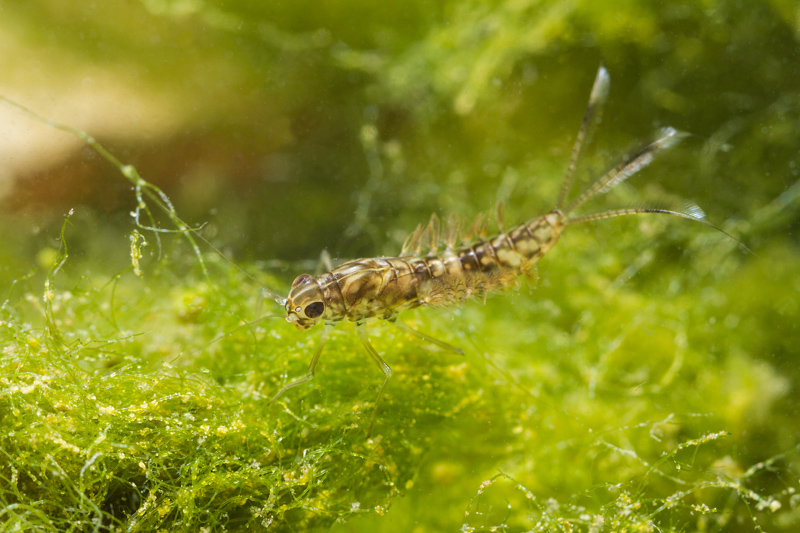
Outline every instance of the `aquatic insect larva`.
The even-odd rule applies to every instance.
[[[319,276],[304,274],[296,278],[286,299],[272,295],[287,311],[287,320],[303,331],[322,321],[323,327],[308,370],[304,376],[285,385],[270,401],[275,401],[287,390],[312,380],[327,337],[336,324],[346,319],[356,323],[356,331],[363,345],[385,376],[377,396],[369,428],[371,432],[379,402],[391,375],[391,369],[369,342],[362,326],[368,318],[386,319],[419,338],[454,352],[464,353],[457,348],[416,331],[395,319],[403,311],[423,306],[438,308],[460,304],[472,297],[483,298],[489,293],[517,287],[521,276],[532,277],[535,265],[557,242],[566,226],[602,219],[648,213],[658,213],[677,216],[700,222],[725,232],[702,219],[704,213],[694,206],[682,211],[653,208],[622,209],[577,216],[572,215],[577,208],[598,194],[611,189],[650,163],[657,153],[675,144],[683,135],[671,127],[661,130],[654,140],[615,166],[564,207],[568,196],[579,154],[600,107],[606,99],[609,83],[608,72],[601,66],[597,74],[588,104],[571,155],[561,190],[553,210],[514,227],[507,232],[502,230],[492,238],[460,245],[458,217],[451,217],[444,229],[443,250],[439,254],[440,224],[435,214],[424,229],[420,226],[408,237],[399,256],[358,259],[346,262]],[[480,218],[470,227],[474,231],[483,226]],[[423,247],[427,247],[427,254],[421,255]]]
[[[502,215],[498,215],[499,233],[490,238],[469,242],[473,234],[483,235],[483,219],[479,216],[464,235],[460,235],[458,217],[451,216],[442,233],[439,219],[434,215],[425,227],[419,226],[406,240],[399,256],[358,259],[344,263],[319,276],[304,274],[294,280],[288,297],[283,299],[265,287],[266,292],[287,311],[286,320],[304,331],[322,321],[323,327],[308,370],[305,375],[281,388],[269,402],[275,402],[285,391],[312,380],[324,345],[335,324],[346,319],[356,323],[356,331],[364,347],[384,374],[370,421],[368,436],[372,429],[380,400],[391,375],[391,369],[370,344],[362,327],[367,319],[375,318],[387,320],[420,339],[461,355],[462,350],[417,331],[396,320],[398,313],[422,306],[440,308],[460,304],[473,297],[485,298],[487,294],[517,287],[521,276],[533,277],[536,263],[555,245],[566,227],[595,220],[648,213],[658,213],[686,218],[709,226],[735,240],[731,235],[704,220],[702,211],[695,206],[679,211],[657,208],[619,209],[584,215],[573,215],[574,211],[595,196],[616,186],[651,162],[656,154],[671,146],[684,135],[672,128],[662,129],[654,140],[612,168],[570,202],[566,203],[581,150],[608,92],[609,75],[602,65],[597,74],[586,110],[574,144],[560,192],[553,211],[503,231]],[[147,201],[153,202],[175,225],[188,240],[203,264],[194,236],[211,244],[179,218],[169,198],[157,187],[145,181],[132,166],[124,165],[93,138],[81,131],[49,120],[0,95],[1,101],[46,124],[81,138],[121,172],[134,188],[138,202],[133,214],[138,228],[153,232],[157,239],[162,229],[141,223],[141,216],[153,220]],[[445,248],[439,253],[440,234]]]

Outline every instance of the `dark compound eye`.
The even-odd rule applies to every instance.
[[[321,302],[314,302],[305,307],[305,315],[309,318],[316,318],[322,315],[324,308],[324,304]]]

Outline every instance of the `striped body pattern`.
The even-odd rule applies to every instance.
[[[574,211],[590,199],[615,187],[649,164],[659,152],[673,145],[684,135],[671,128],[663,128],[651,142],[623,160],[597,179],[568,204],[567,201],[581,149],[599,115],[599,110],[608,95],[609,77],[607,71],[601,66],[597,74],[554,209],[504,232],[502,211],[498,209],[497,223],[500,232],[489,238],[479,238],[486,234],[482,216],[478,216],[461,240],[459,218],[452,214],[444,228],[444,250],[440,255],[440,222],[435,214],[426,227],[419,226],[407,239],[399,256],[361,259],[346,262],[317,277],[306,274],[296,277],[286,300],[270,293],[287,311],[286,319],[303,331],[322,321],[324,325],[307,374],[287,384],[272,398],[273,402],[289,389],[310,381],[314,376],[323,346],[331,330],[344,319],[357,323],[356,331],[364,347],[385,376],[377,396],[368,432],[371,433],[380,399],[392,373],[390,368],[369,342],[362,325],[369,318],[385,319],[408,333],[451,352],[463,354],[462,350],[411,328],[395,318],[402,311],[424,306],[438,308],[460,304],[472,297],[485,298],[488,293],[516,288],[521,277],[534,278],[536,264],[557,242],[567,226],[596,220],[649,213],[665,214],[689,219],[709,226],[732,238],[728,233],[702,219],[705,214],[696,206],[690,205],[681,210],[654,208],[620,209],[573,216]],[[471,241],[469,235],[479,235],[478,241]]]
[[[594,181],[571,201],[567,202],[581,150],[598,119],[600,110],[607,97],[610,80],[607,71],[601,66],[598,70],[585,112],[572,149],[559,195],[551,211],[505,231],[501,209],[497,214],[498,233],[487,239],[483,216],[477,218],[461,237],[459,217],[451,215],[444,227],[443,250],[440,255],[440,221],[435,214],[425,228],[418,226],[406,240],[399,256],[359,259],[346,262],[318,276],[303,274],[296,278],[287,297],[282,298],[266,287],[261,286],[269,296],[286,310],[286,320],[304,331],[322,321],[323,327],[306,375],[285,384],[269,402],[274,402],[288,390],[312,380],[325,343],[332,329],[340,322],[346,320],[357,323],[355,330],[365,349],[384,375],[384,379],[378,391],[367,434],[371,434],[380,400],[392,373],[391,369],[371,345],[362,326],[367,319],[376,318],[386,320],[411,335],[446,350],[463,355],[463,350],[411,328],[396,319],[399,313],[419,307],[441,308],[460,304],[471,298],[485,298],[487,294],[516,288],[521,277],[534,278],[536,264],[558,241],[567,226],[616,217],[654,213],[685,218],[708,226],[736,241],[729,233],[705,221],[701,208],[690,204],[679,210],[652,208],[619,209],[581,215],[572,214],[584,203],[622,183],[650,163],[659,152],[670,147],[684,136],[672,128],[663,128],[652,141],[620,162]],[[160,189],[144,181],[133,167],[123,164],[92,138],[80,131],[48,120],[0,96],[2,100],[45,123],[71,133],[84,140],[134,184],[139,204],[134,213],[138,227],[156,232],[160,230],[139,224],[142,211],[150,215],[144,199],[154,200],[188,238],[199,255],[192,233],[216,250],[204,237],[179,219],[170,201]],[[271,319],[283,315],[267,315]]]
[[[431,254],[424,257],[403,256],[360,259],[347,262],[320,276],[302,275],[296,279],[285,305],[289,315],[289,320],[302,329],[310,327],[318,320],[333,323],[346,319],[357,323],[369,318],[391,319],[400,312],[422,306],[427,306],[440,308],[461,303],[472,297],[485,298],[488,293],[516,288],[520,274],[531,277],[535,263],[557,243],[563,229],[564,215],[557,210],[516,226],[507,233],[501,232],[490,239],[456,248],[449,244],[441,256]],[[431,222],[429,228],[435,227],[437,223]]]

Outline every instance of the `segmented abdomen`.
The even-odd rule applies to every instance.
[[[557,241],[560,236],[563,217],[560,212],[554,211],[517,226],[507,233],[501,233],[486,241],[462,248],[457,251],[465,270],[487,272],[499,269],[510,269],[515,271],[518,275],[525,274],[524,268],[533,266]]]
[[[561,234],[563,215],[555,211],[515,227],[507,233],[501,233],[488,240],[455,249],[447,249],[440,255],[429,255],[425,257],[390,257],[352,260],[317,278],[326,302],[329,320],[337,321],[345,318],[354,321],[375,317],[387,319],[402,311],[421,306],[443,307],[461,303],[471,297],[484,298],[489,292],[506,290],[517,286],[519,275],[532,275],[534,265],[556,242]]]

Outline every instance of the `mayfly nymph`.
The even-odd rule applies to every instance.
[[[356,323],[356,331],[363,345],[385,376],[376,398],[368,433],[372,430],[378,406],[392,370],[371,345],[362,327],[367,319],[375,318],[387,320],[413,335],[455,353],[463,353],[460,349],[421,333],[396,320],[398,313],[419,307],[440,308],[460,304],[473,297],[485,298],[488,293],[516,288],[521,276],[534,277],[536,263],[554,246],[567,226],[601,219],[648,213],[666,214],[694,220],[725,232],[702,219],[703,213],[696,205],[680,211],[657,208],[619,209],[584,215],[572,216],[575,210],[593,197],[616,186],[651,162],[656,154],[672,145],[685,135],[672,128],[663,128],[654,140],[625,159],[595,181],[570,203],[566,203],[579,155],[589,132],[608,93],[609,75],[602,65],[598,71],[554,209],[503,232],[502,216],[498,215],[499,232],[492,237],[470,242],[472,234],[482,235],[485,227],[482,217],[478,217],[463,237],[459,234],[459,218],[452,215],[443,228],[435,214],[425,227],[419,226],[406,240],[399,256],[358,259],[346,262],[318,276],[303,274],[296,278],[286,299],[270,294],[279,303],[285,306],[288,321],[303,331],[323,322],[323,328],[308,370],[304,376],[285,385],[270,401],[276,401],[285,391],[312,380],[327,336],[337,323],[346,319]],[[443,250],[439,251],[441,233]]]

